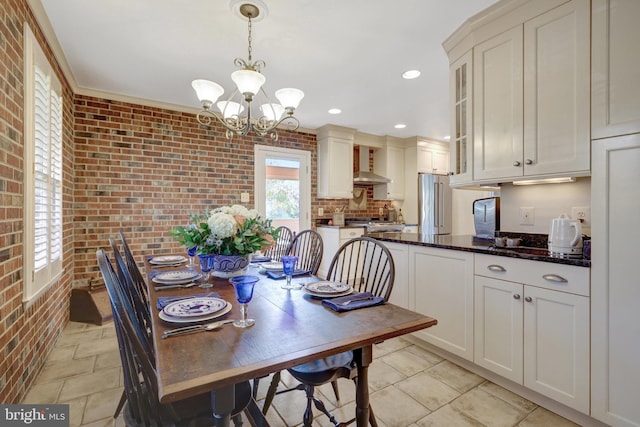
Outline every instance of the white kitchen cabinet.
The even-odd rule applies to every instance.
[[[473,50],[469,51],[450,65],[450,98],[451,120],[450,167],[452,174],[450,181],[452,186],[459,185],[472,182],[473,178],[472,172],[473,154]]]
[[[637,79],[640,74],[640,57],[638,53],[638,40],[640,40],[640,26],[637,21],[640,16],[640,3],[636,0],[592,0],[592,138],[602,138],[640,132],[640,86]]]
[[[417,168],[418,172],[426,173],[441,174],[445,175],[449,173],[450,160],[449,159],[449,148],[442,143],[430,142],[419,142],[417,148]]]
[[[325,199],[351,199],[353,196],[353,155],[354,145],[353,145],[355,130],[331,125],[327,125],[319,129],[317,136],[318,157],[317,166],[318,164],[317,187],[318,198]]]
[[[395,276],[393,289],[390,297],[389,302],[404,308],[409,309],[409,286],[408,261],[409,257],[408,252],[408,245],[404,244],[389,242],[381,242],[387,247],[391,254],[394,261],[395,271]]]
[[[592,416],[612,426],[640,427],[640,406],[637,401],[640,394],[640,311],[638,307],[640,300],[638,243],[640,239],[640,228],[638,224],[638,213],[640,208],[640,134],[593,141],[592,208],[592,284],[592,334],[591,338],[592,374]]]
[[[321,227],[317,227],[317,231],[322,238],[323,244],[323,257],[318,272],[319,277],[326,278],[331,262],[341,245],[354,238],[362,236],[365,234],[365,227]]]
[[[474,255],[468,252],[409,245],[409,264],[408,268],[410,288],[410,301],[414,303],[410,308],[417,312],[431,316],[438,320],[438,324],[433,327],[414,333],[416,337],[468,360],[473,360],[473,263]]]
[[[392,182],[385,184],[373,185],[373,198],[376,200],[404,200],[405,196],[405,173],[404,169],[405,159],[405,149],[401,146],[387,145],[385,147],[378,149],[374,152],[374,173],[389,178]]]
[[[565,3],[489,39],[475,46],[473,50],[474,92],[474,130],[473,181],[498,182],[524,177],[583,176],[590,174],[589,96],[590,83],[590,17],[589,2],[575,0]]]
[[[590,330],[589,269],[558,264],[498,257],[480,254],[475,257],[475,312],[474,363],[584,413],[589,415],[589,368]]]

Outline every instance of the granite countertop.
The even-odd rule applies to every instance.
[[[424,235],[417,233],[372,233],[367,236],[384,241],[439,248],[456,250],[500,256],[556,263],[590,268],[592,262],[588,259],[578,258],[562,258],[550,256],[546,248],[514,247],[497,248],[490,242],[476,241],[472,235]]]

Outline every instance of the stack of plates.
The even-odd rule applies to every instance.
[[[152,279],[153,282],[157,284],[173,285],[184,284],[192,282],[199,279],[202,275],[196,270],[186,269],[188,270],[184,270],[168,271],[159,273],[155,275]]]
[[[159,312],[160,319],[172,323],[192,323],[211,320],[222,316],[228,313],[232,308],[231,304],[219,298],[213,297],[191,297],[169,303]]]
[[[282,272],[283,270],[283,263],[281,262],[265,262],[260,264],[260,267],[266,271],[278,272]]]
[[[150,264],[158,266],[164,266],[179,265],[184,262],[187,261],[187,257],[176,255],[172,255],[168,256],[156,256],[152,257],[149,261]]]
[[[348,284],[339,282],[325,281],[317,281],[319,282],[306,283],[303,288],[305,292],[314,297],[321,298],[331,298],[343,296],[353,293],[352,287]]]

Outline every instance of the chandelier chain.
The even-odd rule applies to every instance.
[[[252,23],[251,16],[249,16],[248,19],[248,60],[250,64],[252,60]]]

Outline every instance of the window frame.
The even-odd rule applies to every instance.
[[[24,286],[23,305],[27,308],[37,300],[49,288],[59,280],[63,273],[63,169],[62,165],[63,113],[64,103],[61,83],[32,31],[25,21],[24,26],[24,222],[24,233],[23,274]],[[36,270],[35,252],[43,243],[36,244],[37,229],[36,224],[36,194],[41,200],[43,191],[46,200],[47,210],[45,214],[44,227],[45,234],[44,265]],[[46,91],[46,99],[43,104],[36,101],[37,87]],[[36,66],[47,84],[38,86],[36,81]],[[40,107],[46,103],[45,119],[36,113],[36,107]],[[37,134],[46,142],[46,147],[37,144]],[[40,190],[36,192],[36,183],[45,184],[40,186]],[[45,161],[37,162],[37,157],[41,159],[45,157]]]

